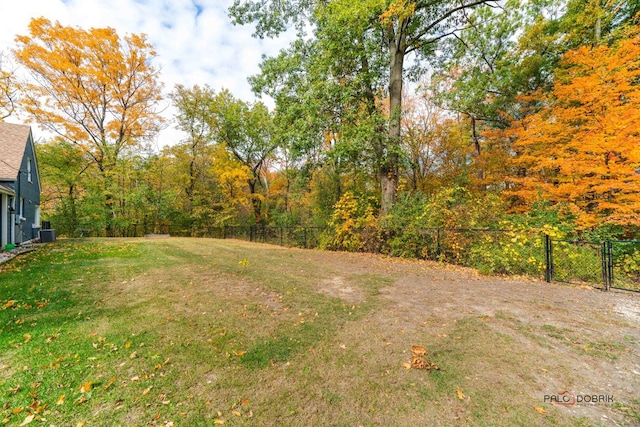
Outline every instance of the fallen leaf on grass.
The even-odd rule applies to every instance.
[[[79,405],[88,401],[88,399],[86,397],[82,396],[76,400],[75,403],[77,405]]]
[[[463,393],[463,392],[460,387],[457,387],[456,392],[457,396],[459,400],[464,400],[466,396]]]
[[[240,412],[236,411],[232,411],[232,414],[237,417],[241,417],[242,416]]]
[[[403,362],[403,367],[408,370],[411,369],[411,364],[406,362],[404,364]]]
[[[11,411],[12,412],[10,413],[14,415],[20,413],[23,409],[23,408],[21,405],[20,407],[15,408]]]
[[[239,357],[244,355],[247,352],[245,351],[234,351],[234,354]]]
[[[546,412],[544,408],[540,407],[536,407],[534,408],[538,413],[543,414],[547,413]]]
[[[149,387],[144,390],[143,390],[142,394],[143,396],[148,394],[151,390],[154,387],[152,386]]]
[[[28,415],[19,426],[20,427],[24,426],[32,422],[33,421],[35,416],[33,415]]]
[[[105,384],[104,390],[106,390],[112,386],[116,381],[116,377],[111,377],[106,385]]]
[[[214,424],[220,425],[225,424],[226,421],[223,419],[216,418],[214,421]]]
[[[23,335],[24,339],[24,344],[28,343],[31,339],[33,337],[29,334],[27,333]]]
[[[46,343],[50,343],[59,337],[59,332],[58,332],[49,337],[45,340]]]
[[[84,427],[85,423],[84,421],[81,421],[77,423],[76,426],[77,427]]]
[[[58,405],[59,406],[64,404],[65,396],[64,394],[60,396],[56,403],[56,405]]]
[[[92,387],[92,383],[90,382],[85,382],[80,388],[80,392],[82,393],[86,393],[90,391],[91,391]]]
[[[137,352],[134,351],[134,352],[130,354],[129,358],[131,359],[135,359],[137,356]]]
[[[15,307],[17,301],[15,300],[10,300],[6,303],[4,304],[3,309],[7,309],[10,308]]]

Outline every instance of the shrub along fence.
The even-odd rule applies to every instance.
[[[595,241],[573,240],[553,238],[538,231],[477,228],[426,228],[382,229],[375,227],[361,228],[242,226],[208,227],[198,230],[182,229],[167,225],[162,228],[162,232],[174,236],[228,238],[273,244],[290,247],[328,249],[380,253],[401,257],[433,260],[476,268],[483,273],[492,274],[521,275],[571,283],[587,283],[605,290],[613,288],[640,292],[640,240],[617,240]],[[144,235],[142,227],[133,227],[122,236]]]
[[[640,240],[625,240],[589,241],[556,239],[542,233],[523,230],[472,228],[428,228],[393,230],[384,230],[373,228],[338,230],[328,227],[225,226],[208,228],[195,233],[188,230],[170,230],[171,235],[238,239],[301,248],[320,248],[334,250],[356,250],[362,252],[382,253],[394,256],[434,260],[476,268],[485,273],[529,276],[554,281],[574,283],[587,283],[605,290],[612,288],[640,291]]]

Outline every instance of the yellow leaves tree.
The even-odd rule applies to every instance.
[[[32,119],[44,128],[79,146],[98,169],[103,182],[106,216],[106,232],[110,235],[110,225],[115,214],[112,190],[108,183],[113,180],[117,163],[127,152],[152,138],[159,129],[161,119],[156,109],[161,98],[161,85],[158,72],[150,62],[156,54],[144,35],[128,35],[121,39],[113,28],[93,28],[86,30],[76,27],[66,27],[43,18],[36,18],[29,23],[29,35],[16,37],[17,47],[13,52],[18,62],[27,68],[32,79],[24,85],[23,106]]]
[[[0,121],[10,116],[16,108],[16,103],[19,87],[14,71],[9,69],[6,65],[5,57],[0,52]]]
[[[216,225],[224,225],[233,224],[244,212],[245,216],[250,210],[252,193],[250,194],[247,183],[251,176],[251,172],[249,168],[236,159],[227,149],[225,144],[219,144],[214,149],[213,155],[212,170],[217,185],[218,201],[218,213],[216,217]]]
[[[525,99],[533,112],[514,122],[508,132],[515,141],[513,147],[516,154],[512,164],[519,173],[512,180],[517,187],[510,193],[528,204],[540,196],[555,202],[567,203],[583,227],[590,227],[601,221],[625,225],[640,225],[640,143],[640,38],[635,28],[635,33],[611,46],[583,47],[569,52],[564,56],[552,90],[547,94],[537,92]]]

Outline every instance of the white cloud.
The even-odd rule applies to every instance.
[[[292,36],[266,42],[251,37],[253,29],[249,26],[233,26],[227,15],[227,10],[234,0],[92,0],[24,0],[16,2],[0,0],[0,16],[4,17],[0,32],[0,51],[6,51],[14,47],[15,35],[28,33],[28,25],[31,18],[42,16],[65,25],[85,28],[96,27],[112,27],[122,36],[126,33],[145,33],[157,52],[156,65],[161,68],[165,91],[169,92],[178,83],[188,86],[207,84],[216,90],[226,87],[237,97],[249,101],[255,98],[246,78],[259,72],[259,63],[263,54],[274,55],[281,49],[287,46]],[[183,137],[178,131],[167,129],[158,137],[158,145],[162,146],[174,143]],[[172,110],[168,108],[167,112],[170,119]],[[37,137],[38,129],[34,128]]]

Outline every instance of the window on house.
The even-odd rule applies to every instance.
[[[27,159],[27,176],[28,182],[32,183],[32,161],[29,157],[29,159]]]
[[[33,227],[39,228],[41,225],[41,221],[40,217],[41,213],[41,210],[39,205],[36,205],[35,210],[35,215]]]
[[[25,214],[25,199],[21,197],[20,200],[20,205],[19,216],[22,218],[24,218]]]

